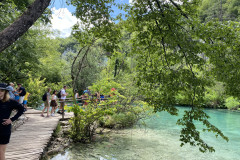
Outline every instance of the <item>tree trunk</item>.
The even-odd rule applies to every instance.
[[[12,44],[30,28],[38,18],[42,15],[44,11],[49,5],[51,0],[35,0],[28,8],[16,21],[6,28],[1,32],[0,33],[0,53]]]

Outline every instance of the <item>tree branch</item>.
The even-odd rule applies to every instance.
[[[172,0],[169,1],[178,9],[176,10],[179,10],[182,15],[186,18],[188,19],[187,13],[186,15],[179,6]]]
[[[28,8],[16,21],[6,28],[1,32],[0,33],[0,53],[3,51],[12,44],[28,30],[37,20],[43,13],[45,10],[49,5],[51,0],[35,0]]]
[[[81,48],[78,53],[76,57],[75,55],[71,68],[71,74],[72,80],[74,80],[73,69],[75,64],[78,57],[82,51],[86,46],[85,46]]]

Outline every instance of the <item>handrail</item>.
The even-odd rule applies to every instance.
[[[62,102],[73,102],[73,98],[66,98],[66,101],[57,101],[61,103]],[[89,100],[89,98],[76,98],[78,99],[74,99],[77,100]],[[62,112],[62,119],[64,119],[64,114],[65,110],[64,112],[64,107],[63,105]],[[99,100],[108,100],[108,98],[96,98]],[[78,104],[82,104],[84,103],[80,103]],[[59,98],[58,97],[58,99],[59,99]],[[90,97],[90,99],[91,99],[91,98]],[[72,101],[69,101],[70,100]]]

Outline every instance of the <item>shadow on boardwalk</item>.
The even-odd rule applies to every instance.
[[[9,160],[36,160],[40,158],[44,150],[49,142],[51,138],[52,134],[56,128],[58,123],[62,116],[58,114],[57,113],[55,117],[48,117],[50,118],[42,117],[40,115],[40,111],[32,109],[28,109],[28,110],[25,114],[28,119],[24,124],[19,127],[12,133],[11,137],[10,142],[7,147],[6,155],[6,159]],[[66,113],[65,118],[70,117],[73,115],[70,113]]]

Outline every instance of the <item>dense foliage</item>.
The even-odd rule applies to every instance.
[[[176,104],[187,105],[191,106],[191,110],[185,112],[184,116],[176,123],[182,126],[180,138],[183,146],[186,142],[193,146],[199,146],[200,151],[215,151],[212,147],[201,139],[201,130],[195,126],[195,121],[200,121],[205,127],[202,131],[208,131],[227,140],[220,130],[208,121],[209,116],[203,111],[203,107],[227,107],[233,109],[237,109],[239,105],[239,94],[240,90],[239,77],[240,60],[239,51],[239,10],[240,4],[238,0],[190,0],[169,1],[161,0],[135,0],[130,4],[121,4],[117,1],[111,0],[84,1],[76,0],[68,0],[76,9],[75,16],[81,20],[81,24],[76,24],[73,29],[73,36],[66,38],[49,38],[56,36],[43,26],[47,20],[46,15],[13,44],[0,54],[0,80],[6,82],[23,82],[32,96],[30,104],[34,106],[38,105],[43,90],[48,86],[58,90],[65,84],[74,90],[82,91],[88,86],[92,86],[92,90],[98,92],[109,92],[111,83],[120,84],[125,90],[121,93],[121,87],[117,88],[120,96],[126,97],[122,101],[118,100],[118,104],[113,107],[105,107],[113,103],[101,105],[94,103],[94,99],[84,110],[75,105],[72,109],[76,115],[72,121],[72,138],[80,140],[90,140],[95,130],[94,125],[99,122],[104,126],[117,126],[113,122],[122,121],[124,125],[129,120],[131,125],[140,118],[132,116],[136,113],[141,115],[140,107],[132,108],[136,103],[143,102],[154,109],[154,112],[166,111],[173,115],[177,115],[178,111],[175,106]],[[14,21],[32,1],[16,1],[10,0],[9,3],[0,2],[0,12],[7,15],[0,14],[1,21],[0,26],[1,31]],[[125,17],[112,15],[114,5],[124,10]]]
[[[212,132],[226,140],[228,140],[219,129],[218,129],[208,121],[208,116],[203,111],[201,107],[205,105],[207,93],[205,89],[213,87],[216,80],[221,81],[226,84],[225,89],[229,95],[233,95],[238,87],[233,89],[233,84],[238,77],[234,75],[226,76],[232,69],[231,65],[236,64],[234,68],[238,68],[236,61],[238,58],[237,49],[234,44],[238,43],[238,23],[230,22],[221,23],[217,21],[213,21],[203,24],[198,19],[196,11],[199,0],[188,1],[183,1],[179,4],[171,0],[168,2],[155,0],[143,1],[136,0],[131,5],[127,5],[123,8],[128,12],[127,19],[122,21],[115,26],[111,21],[112,19],[107,6],[99,8],[93,4],[97,3],[90,0],[88,5],[83,2],[76,3],[72,1],[74,5],[81,6],[81,10],[90,10],[91,15],[86,14],[77,9],[75,14],[88,26],[93,25],[93,28],[87,28],[88,33],[92,34],[97,38],[102,38],[106,41],[111,39],[114,45],[111,45],[113,55],[121,49],[119,41],[121,40],[123,33],[118,31],[125,29],[131,35],[128,42],[131,44],[130,54],[136,56],[137,66],[137,71],[136,80],[142,96],[147,103],[154,107],[155,112],[160,111],[167,111],[173,115],[177,115],[177,110],[174,106],[178,101],[180,95],[184,96],[184,103],[192,106],[191,110],[186,112],[183,118],[179,119],[178,124],[183,126],[181,133],[181,137],[182,145],[189,143],[194,146],[199,144],[201,152],[210,151],[210,152],[215,150],[200,138],[200,133],[196,127],[194,121],[201,121],[208,131]],[[98,1],[99,6],[111,5],[112,1]],[[82,33],[76,25],[75,37],[81,37]],[[105,18],[99,17],[94,13],[104,13]],[[118,67],[119,58],[114,66]],[[223,66],[226,72],[222,72]],[[104,48],[110,52],[108,47]],[[231,59],[232,55],[236,59]],[[229,63],[225,63],[228,58]],[[95,24],[96,20],[99,24]]]
[[[86,99],[82,101],[82,103],[88,103],[82,106],[74,105],[68,108],[68,111],[72,111],[74,113],[74,117],[70,121],[71,126],[70,133],[71,138],[76,142],[80,141],[81,142],[88,142],[92,141],[94,135],[96,130],[99,126],[103,128],[122,128],[131,127],[139,121],[142,118],[146,117],[150,111],[149,107],[145,103],[141,101],[136,101],[129,97],[123,96],[128,94],[125,94],[127,89],[122,87],[121,84],[115,82],[109,79],[104,79],[99,81],[91,86],[90,90],[92,94],[97,93],[104,95],[104,99],[100,99],[97,95],[95,96],[89,96],[88,94]],[[117,88],[117,90],[110,90],[113,88]]]
[[[222,21],[229,21],[227,20],[235,21],[239,21],[240,9],[240,2],[237,0],[202,0],[202,2],[199,8],[199,16],[201,20],[201,21],[206,22],[216,19],[218,19]]]

